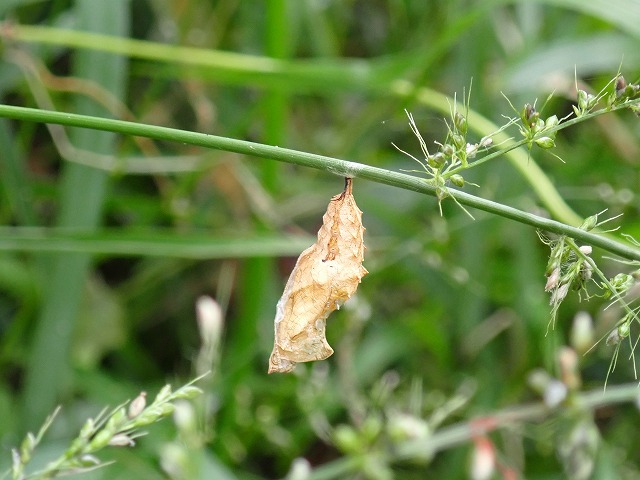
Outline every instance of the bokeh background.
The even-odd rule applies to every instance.
[[[198,439],[185,440],[171,419],[152,427],[134,449],[113,449],[102,456],[118,462],[82,478],[283,478],[296,458],[305,457],[313,468],[359,457],[357,451],[387,448],[356,436],[353,445],[335,440],[335,426],[349,424],[355,433],[402,413],[410,428],[424,428],[435,412],[453,410],[443,422],[452,423],[538,399],[526,383],[529,372],[540,367],[557,376],[556,353],[567,343],[574,318],[579,311],[592,316],[596,340],[619,318],[597,298],[582,303],[572,294],[560,310],[555,330],[548,332],[549,308],[544,275],[548,252],[532,228],[474,210],[475,221],[446,199],[440,216],[436,199],[357,179],[353,188],[366,228],[366,276],[355,297],[328,320],[328,338],[337,354],[320,364],[298,366],[295,374],[266,376],[276,302],[298,254],[313,241],[329,198],[342,190],[343,179],[330,173],[222,152],[89,130],[0,120],[0,408],[0,465],[9,467],[12,449],[60,403],[64,408],[39,451],[43,457],[63,449],[87,417],[147,390],[151,395],[168,382],[178,386],[195,376],[201,343],[194,304],[202,294],[215,298],[223,310],[224,326],[212,374],[201,384],[206,393],[196,411]],[[429,146],[446,135],[445,113],[428,107],[412,87],[443,97],[471,93],[470,108],[502,126],[515,114],[503,94],[518,108],[537,99],[544,116],[570,114],[576,85],[597,92],[620,71],[632,82],[640,76],[640,3],[632,0],[576,1],[272,0],[261,2],[186,0],[4,0],[0,5],[0,99],[1,103],[123,119],[242,139],[345,159],[396,171],[420,168],[391,144],[419,156],[419,146],[409,128],[404,109],[411,111]],[[530,154],[579,216],[625,214],[613,225],[640,239],[639,198],[640,122],[631,112],[599,117],[559,133],[555,152],[564,162],[538,149]],[[529,479],[565,478],[557,454],[558,419],[514,426],[491,435],[501,463]],[[632,405],[609,405],[594,414],[602,440],[595,461],[597,478],[639,478],[638,413]],[[471,193],[538,214],[547,215],[544,200],[504,157],[465,174]],[[324,478],[466,478],[474,472],[468,461],[477,445],[472,438],[427,460],[380,462],[380,468]],[[579,360],[584,389],[602,388],[614,350],[601,344]],[[634,368],[626,346],[608,385],[634,382]],[[119,37],[147,42],[126,44],[126,54],[109,53]],[[189,446],[191,454],[179,461],[171,456],[171,445]],[[627,268],[592,254],[611,275]],[[463,396],[464,406],[450,407]]]

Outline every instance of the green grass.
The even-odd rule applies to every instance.
[[[462,112],[463,91],[470,91],[469,141],[476,142],[515,116],[501,92],[519,109],[538,98],[537,109],[556,90],[540,116],[566,116],[575,102],[574,68],[582,89],[600,90],[620,69],[630,83],[640,74],[636,45],[640,37],[640,9],[634,1],[360,2],[269,1],[262,5],[249,2],[71,2],[12,1],[0,6],[0,15],[16,22],[0,26],[0,446],[0,472],[11,464],[10,451],[60,403],[62,412],[36,452],[35,465],[61,454],[86,419],[143,391],[156,392],[164,383],[183,384],[198,374],[196,360],[203,351],[194,308],[201,294],[215,297],[224,311],[224,330],[212,362],[213,374],[199,383],[205,394],[193,402],[195,425],[179,419],[154,425],[134,448],[113,448],[99,458],[116,462],[83,478],[284,478],[297,457],[309,460],[312,478],[468,478],[472,453],[486,435],[498,452],[499,466],[532,479],[565,478],[556,448],[574,446],[563,454],[585,468],[594,462],[594,478],[634,478],[638,473],[634,370],[628,341],[620,343],[618,363],[602,393],[614,348],[603,343],[578,359],[581,382],[562,405],[549,412],[527,380],[537,368],[570,384],[557,356],[571,341],[572,318],[582,309],[593,317],[593,342],[611,331],[625,310],[598,297],[581,303],[572,291],[559,311],[555,330],[547,333],[550,294],[543,292],[549,251],[536,237],[536,229],[568,235],[595,248],[591,256],[607,277],[636,268],[602,258],[615,255],[638,262],[640,250],[619,233],[640,239],[637,118],[620,105],[559,126],[553,156],[537,147],[528,152],[515,126],[493,137],[501,154],[462,172],[468,185],[450,193],[476,217],[472,221],[451,198],[443,199],[440,217],[436,189],[392,143],[419,158],[419,145],[409,128],[404,109],[410,110],[431,151],[445,138],[455,95]],[[324,363],[299,365],[295,375],[266,376],[276,304],[296,256],[312,242],[329,198],[340,191],[344,174],[356,175],[354,193],[367,227],[365,265],[369,271],[356,296],[328,320],[328,340],[337,352]],[[602,227],[622,229],[606,234],[577,228],[584,218],[606,209],[599,219],[624,216]],[[601,436],[597,457],[585,438],[570,440],[575,427]],[[635,323],[628,340],[637,339]]]

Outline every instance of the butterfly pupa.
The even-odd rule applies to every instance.
[[[325,339],[326,318],[354,294],[362,278],[368,273],[362,264],[364,257],[364,228],[362,224],[362,212],[356,204],[352,192],[352,178],[346,178],[344,192],[331,198],[315,243],[301,253],[287,282],[282,296],[277,304],[274,324],[275,336],[274,347],[270,357],[268,373],[292,371],[296,363],[327,359],[334,351]]]

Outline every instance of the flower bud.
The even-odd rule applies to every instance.
[[[454,116],[454,124],[456,128],[462,135],[466,135],[467,131],[467,120],[465,116],[458,112],[456,112]]]
[[[102,429],[110,431],[114,435],[120,428],[120,427],[124,422],[127,417],[126,412],[124,408],[118,408],[109,418],[106,423],[105,427]]]
[[[130,404],[128,410],[127,415],[130,420],[138,416],[144,409],[146,405],[146,392],[142,391]]]
[[[90,467],[94,467],[100,465],[100,460],[96,457],[92,455],[88,454],[85,454],[80,457],[79,461],[81,466],[85,468]]]
[[[570,334],[570,344],[578,353],[583,354],[590,348],[594,340],[594,330],[592,317],[587,312],[581,311],[576,314],[574,318]]]
[[[154,400],[153,403],[164,401],[171,395],[171,385],[167,384],[159,391]]]
[[[548,387],[548,386],[553,379],[545,370],[541,369],[535,369],[529,374],[527,378],[527,382],[529,386],[533,391],[542,396]]]
[[[447,189],[437,185],[436,190],[436,197],[438,201],[442,201],[443,200],[449,196],[448,190]]]
[[[455,174],[450,177],[451,183],[458,187],[463,187],[465,183],[464,179],[461,175],[457,174]]]
[[[628,322],[624,322],[618,326],[618,327],[611,331],[606,340],[606,345],[611,346],[619,344],[623,339],[629,336],[630,332],[630,325]]]
[[[28,432],[20,446],[20,458],[23,463],[27,463],[30,461],[32,453],[38,442],[32,432]]]
[[[474,442],[474,447],[471,461],[470,476],[471,480],[487,480],[491,479],[495,470],[496,460],[495,449],[493,444],[487,437],[479,437]]]
[[[135,446],[134,440],[128,435],[120,433],[113,436],[107,445],[114,446]]]
[[[410,439],[424,439],[428,437],[431,430],[427,422],[420,417],[398,412],[390,414],[387,424],[388,433],[392,440],[400,442]]]
[[[445,157],[442,152],[438,152],[433,155],[429,156],[427,159],[428,164],[432,167],[435,168],[439,168],[443,166],[446,160]]]
[[[441,151],[445,157],[446,158],[452,158],[455,153],[455,149],[453,145],[449,144],[446,144],[442,146]]]
[[[548,276],[552,274],[554,270],[558,269],[558,276],[560,271],[559,271],[562,262],[562,258],[564,254],[564,242],[558,242],[552,247],[545,273]]]
[[[615,87],[616,98],[617,97],[619,97],[623,95],[627,86],[627,82],[626,81],[622,75],[619,75],[616,80]]]
[[[557,287],[560,276],[560,269],[561,268],[557,267],[548,275],[547,280],[544,291],[547,292],[554,290]]]
[[[103,429],[96,434],[91,441],[88,447],[88,451],[91,452],[99,450],[108,445],[113,436],[113,432]]]
[[[202,342],[207,345],[216,345],[219,341],[221,336],[223,321],[222,309],[216,301],[210,297],[206,296],[202,296],[197,299],[196,309],[198,325]]]
[[[479,145],[481,147],[486,147],[484,148],[491,146],[493,143],[493,139],[490,137],[484,137],[480,140]]]
[[[622,323],[624,324],[619,325],[617,329],[619,337],[621,338],[625,338],[629,336],[630,332],[630,324],[628,323]]]
[[[607,335],[606,344],[608,346],[613,346],[619,344],[621,340],[621,338],[619,334],[617,327],[616,329],[612,330],[608,336]]]
[[[580,286],[582,286],[592,278],[593,270],[592,265],[586,262],[582,262],[580,266],[580,270],[579,272],[581,284]]]
[[[597,96],[590,94],[583,90],[578,90],[577,100],[578,102],[578,107],[574,106],[573,105],[573,109],[577,117],[583,115],[591,110],[596,104],[598,100]]]
[[[570,284],[567,283],[562,284],[552,292],[550,302],[551,305],[558,304],[562,302],[566,296],[568,292]]]
[[[588,231],[592,230],[597,224],[598,215],[593,215],[588,217],[587,217],[579,228],[583,230]]]
[[[551,115],[553,116],[548,117],[545,122],[545,129],[549,129],[554,127],[558,125],[559,124],[559,120],[556,115]]]
[[[87,439],[94,433],[95,429],[95,424],[94,419],[90,418],[85,421],[85,422],[80,430],[79,437],[85,439]]]
[[[609,281],[616,292],[621,293],[625,292],[633,285],[634,281],[633,276],[622,273],[618,273],[614,278]]]
[[[535,126],[539,118],[539,114],[536,110],[532,105],[527,103],[524,107],[522,112],[521,117],[524,123],[531,127]]]
[[[140,415],[133,420],[135,428],[151,424],[173,413],[175,408],[173,404],[167,403],[155,407],[152,406],[143,411]]]
[[[465,149],[465,155],[466,153],[468,159],[474,159],[478,150],[479,146],[478,144],[473,144],[467,143]]]
[[[587,109],[587,92],[583,90],[578,90],[577,100],[578,102],[578,106],[580,110],[584,110]]]
[[[459,134],[454,134],[452,136],[452,140],[454,145],[457,149],[461,149],[466,146],[466,141],[464,136]]]
[[[555,143],[554,139],[548,136],[542,136],[544,137],[540,137],[535,140],[536,145],[544,149],[549,149],[555,147]]]
[[[355,430],[351,426],[345,425],[340,425],[334,429],[333,439],[337,447],[342,451],[346,453],[355,453],[361,451],[362,447],[360,439]]]
[[[578,357],[576,353],[572,348],[566,347],[562,347],[559,352],[558,357],[558,361],[560,369],[562,381],[568,389],[574,391],[579,388],[581,382],[578,365]]]
[[[543,394],[543,400],[545,404],[550,408],[554,408],[564,401],[566,398],[568,393],[568,389],[566,385],[561,381],[556,379],[552,379],[548,384]]]
[[[174,393],[173,396],[174,399],[192,399],[202,394],[204,392],[200,388],[190,385],[188,385],[181,388]]]
[[[312,469],[311,465],[308,460],[302,457],[298,457],[292,462],[291,467],[285,479],[286,480],[306,480],[310,477]]]

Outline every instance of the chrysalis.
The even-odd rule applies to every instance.
[[[330,313],[339,308],[356,290],[363,276],[368,273],[362,264],[365,249],[363,241],[364,229],[361,218],[362,212],[356,205],[352,192],[352,178],[345,178],[345,190],[332,198],[323,217],[323,224],[318,233],[316,243],[302,252],[287,282],[282,296],[277,305],[274,323],[275,331],[275,340],[269,363],[269,373],[292,371],[296,363],[325,359],[333,354],[333,350],[326,340],[325,335],[326,320]]]

